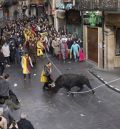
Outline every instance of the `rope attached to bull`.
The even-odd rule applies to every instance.
[[[94,88],[91,90],[80,92],[71,92],[71,91],[68,93],[73,94],[82,94],[91,92],[92,90],[96,90],[97,89],[105,86],[116,81],[120,80],[120,78],[115,79],[113,80],[100,85],[99,86]]]
[[[81,92],[71,92],[70,90],[69,94],[83,94],[88,93],[92,91],[105,86],[113,82],[120,80],[120,78],[118,78],[111,81],[107,82],[105,82],[105,83],[98,86],[90,90]],[[62,73],[53,62],[48,56],[47,51],[46,53],[46,48],[45,50],[45,54],[47,58],[53,65],[59,74],[62,75]]]

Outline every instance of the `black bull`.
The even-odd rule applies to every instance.
[[[61,75],[56,79],[54,83],[51,84],[52,87],[53,85],[52,89],[55,93],[59,91],[59,89],[64,88],[68,91],[66,92],[70,92],[71,90],[71,88],[76,87],[74,86],[81,88],[77,91],[80,92],[84,87],[85,84],[90,90],[91,88],[91,91],[94,95],[95,92],[90,84],[89,80],[86,76],[77,74],[64,74],[62,75]]]

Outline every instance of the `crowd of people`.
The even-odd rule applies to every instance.
[[[12,90],[10,86],[9,79],[9,74],[6,74],[0,77],[0,129],[34,129],[34,128],[30,121],[28,119],[27,121],[26,115],[25,113],[21,113],[21,117],[20,120],[16,121],[13,113],[13,110],[16,110],[20,108],[20,103],[15,94]]]
[[[6,82],[7,81],[4,77],[4,70],[6,67],[10,67],[11,64],[16,64],[23,70],[24,80],[26,80],[26,75],[30,75],[27,77],[31,78],[31,68],[35,66],[37,63],[38,56],[42,58],[46,53],[48,53],[56,57],[57,59],[62,60],[65,62],[67,59],[74,59],[75,62],[81,61],[85,61],[85,56],[83,51],[81,39],[76,36],[74,36],[70,33],[66,33],[65,31],[61,29],[57,32],[53,26],[53,25],[49,24],[49,22],[47,18],[47,16],[43,17],[45,18],[39,18],[33,17],[15,20],[13,21],[6,21],[5,26],[2,31],[0,46],[0,79],[1,83],[2,81]],[[0,108],[2,107],[2,110],[0,109],[0,128],[3,129],[7,129],[8,127],[11,129],[32,129],[34,128],[30,122],[24,117],[24,115],[21,116],[21,120],[19,122],[15,122],[14,119],[8,119],[4,115],[3,116],[4,112],[3,108],[5,104],[1,98],[2,98],[0,95]],[[49,63],[45,65],[43,72],[45,73],[48,80],[52,82],[52,78],[50,77],[51,71],[51,64],[49,61]],[[43,89],[49,88],[48,85],[48,81],[44,80],[40,81],[45,83]],[[7,96],[13,95],[18,102],[17,98],[14,93],[10,90],[9,91],[9,95]],[[29,127],[21,127],[26,125]],[[10,114],[9,116],[12,118]],[[25,124],[23,123],[26,122]]]
[[[78,61],[83,61],[85,58],[83,51],[81,39],[76,36],[71,35],[73,34],[67,33],[61,29],[57,32],[53,26],[54,25],[49,24],[49,22],[47,18],[37,18],[33,17],[31,18],[27,18],[23,20],[20,19],[16,21],[8,21],[2,31],[2,40],[0,46],[0,75],[2,75],[5,67],[3,66],[10,67],[10,64],[14,64],[16,63],[21,66],[22,63],[25,64],[22,62],[21,64],[22,58],[27,52],[30,57],[34,66],[37,62],[37,57],[43,56],[46,52],[51,54],[59,59],[63,60],[65,63],[66,59],[74,59],[76,63]]]
[[[11,123],[8,123],[8,121],[4,115],[2,115],[6,113],[2,110],[0,110],[0,129],[34,129],[33,125],[32,124],[28,119],[27,121],[27,117],[25,113],[22,113],[21,116],[20,120],[18,121],[13,120]]]

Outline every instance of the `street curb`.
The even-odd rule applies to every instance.
[[[103,81],[105,80],[100,76],[98,75],[94,72],[90,70],[88,70],[89,72],[99,80],[109,88],[113,90],[118,93],[120,93],[120,90],[119,89],[114,87],[111,85],[109,85],[107,81]]]

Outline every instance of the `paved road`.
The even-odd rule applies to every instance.
[[[120,84],[119,86],[120,82],[120,69],[118,68],[111,70],[107,71],[109,70],[105,70],[95,69],[94,68],[90,71],[92,72],[94,76],[99,77],[97,78],[101,79],[109,84],[109,87],[113,87],[111,88],[115,90],[115,91],[120,93]],[[111,81],[114,80],[116,81]]]
[[[54,96],[48,93],[44,93],[42,90],[42,85],[39,81],[41,70],[42,72],[43,65],[47,62],[46,58],[44,58],[40,60],[38,65],[33,69],[31,81],[27,80],[26,82],[24,81],[22,76],[21,71],[18,67],[14,66],[10,67],[12,68],[5,71],[11,73],[11,85],[14,91],[17,95],[18,97],[21,101],[22,106],[20,110],[14,113],[17,119],[20,112],[26,112],[28,115],[28,117],[34,125],[36,129],[120,129],[120,94],[117,93],[113,91],[106,87],[104,87],[97,89],[95,95],[93,95],[90,93],[82,94],[78,94],[73,97],[71,96],[67,96],[65,91],[66,90],[62,89],[55,95]],[[102,83],[94,77],[88,72],[88,68],[92,68],[93,66],[86,62],[82,63],[68,62],[64,63],[57,60],[53,58],[51,58],[52,60],[60,70],[63,73],[81,73],[87,75],[90,80],[91,86],[96,87]],[[53,73],[55,77],[59,76],[59,73],[55,70],[57,69],[53,68]],[[88,90],[86,87],[84,90]],[[16,82],[17,86],[14,85]]]

